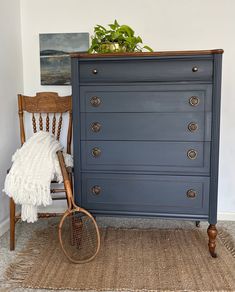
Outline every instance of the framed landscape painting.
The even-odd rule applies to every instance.
[[[87,52],[89,45],[89,33],[48,33],[46,34],[39,34],[40,48],[40,57],[41,79],[41,85],[67,85],[71,84],[71,63],[69,53],[76,52]]]

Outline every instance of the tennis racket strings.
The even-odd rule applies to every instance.
[[[73,262],[78,263],[87,262],[93,259],[97,253],[99,248],[99,233],[97,225],[94,219],[91,215],[89,216],[81,211],[72,210],[65,216],[63,218],[60,225],[60,239],[62,248],[67,257]]]

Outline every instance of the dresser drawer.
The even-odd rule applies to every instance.
[[[113,212],[118,211],[163,213],[166,212],[188,214],[208,214],[209,192],[209,177],[164,176],[152,175],[134,175],[112,174],[95,174],[87,173],[82,175],[82,206],[91,210],[101,210],[105,211],[109,210]]]
[[[89,82],[95,83],[98,82],[132,82],[139,81],[143,82],[164,81],[177,81],[200,80],[212,80],[213,59],[200,60],[196,59],[194,60],[139,60],[137,63],[135,60],[119,61],[115,60],[111,61],[101,61],[97,60],[93,61],[80,62],[79,68],[80,76],[80,83]]]
[[[211,141],[211,112],[186,112],[184,113],[81,113],[81,140],[152,140],[165,141],[163,140],[172,141]]]
[[[143,170],[148,171],[177,171],[197,173],[209,173],[210,151],[210,142],[175,142],[131,141],[81,141],[82,170],[135,170],[139,171]]]
[[[196,85],[154,85],[145,86],[147,85],[127,86],[81,86],[80,91],[80,112],[161,112],[168,112],[211,111],[211,106],[212,88],[210,84],[198,84]]]

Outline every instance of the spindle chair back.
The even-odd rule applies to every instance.
[[[34,97],[18,94],[18,103],[19,113],[20,127],[21,145],[26,141],[25,129],[24,116],[24,112],[29,112],[32,116],[32,120],[33,132],[35,133],[39,130],[51,131],[51,133],[55,135],[57,140],[60,140],[61,133],[63,120],[63,114],[68,112],[69,116],[67,135],[67,153],[71,154],[72,125],[72,96],[65,96],[61,97],[55,92],[38,92]],[[57,118],[57,114],[59,114],[59,119]],[[45,115],[45,117],[42,116]]]

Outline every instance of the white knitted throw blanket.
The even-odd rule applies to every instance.
[[[56,152],[62,149],[61,144],[55,139],[54,135],[47,132],[39,131],[26,141],[21,148],[16,151],[12,158],[13,164],[5,180],[4,191],[8,196],[13,198],[14,202],[22,205],[21,217],[22,221],[33,222],[37,221],[37,207],[42,205],[45,206],[52,204],[52,200],[50,190],[50,185],[52,180],[56,180],[60,184],[63,180],[60,167]],[[64,154],[65,162],[67,166],[73,166],[72,155]]]

